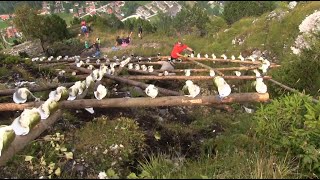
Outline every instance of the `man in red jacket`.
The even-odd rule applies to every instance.
[[[191,48],[184,44],[180,41],[178,41],[174,46],[172,51],[171,54],[171,60],[175,60],[181,57],[183,57],[183,55],[181,53],[186,49],[192,53],[194,54],[193,48],[192,50]]]

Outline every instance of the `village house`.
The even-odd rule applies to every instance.
[[[10,15],[8,14],[2,14],[4,15],[0,15],[0,19],[4,21],[10,19]]]
[[[172,8],[174,6],[172,2],[170,1],[162,1],[170,8]]]
[[[158,14],[158,10],[154,7],[153,8],[152,6],[151,11],[156,14],[157,12]]]
[[[165,5],[162,1],[153,1],[153,5],[154,5],[160,9],[161,11],[165,13],[166,12],[167,12],[166,8],[167,9]]]
[[[146,4],[145,7],[146,8],[150,10],[153,8],[152,4],[150,3],[148,4]]]

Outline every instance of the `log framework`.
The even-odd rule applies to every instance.
[[[255,92],[241,93],[232,93],[227,97],[221,98],[217,95],[203,96],[199,95],[194,98],[184,96],[181,92],[158,87],[161,97],[152,98],[148,97],[130,98],[110,98],[101,100],[91,99],[85,99],[85,94],[73,101],[63,101],[59,102],[59,110],[54,113],[47,119],[42,121],[25,136],[17,136],[6,151],[0,156],[0,166],[4,166],[8,160],[12,158],[14,154],[18,152],[31,141],[35,139],[50,126],[51,126],[61,117],[62,109],[79,109],[91,107],[105,108],[114,107],[146,107],[169,106],[194,106],[209,105],[231,112],[234,110],[228,105],[233,103],[256,102],[265,102],[269,101],[269,93],[260,94]],[[214,70],[216,74],[223,77],[227,80],[229,79],[246,80],[255,80],[256,76],[229,76],[222,73],[228,71],[251,71],[258,68],[262,63],[259,61],[253,62],[249,61],[231,60],[204,58],[184,58],[183,62],[175,62],[175,70],[167,71],[170,73],[184,73],[186,68],[177,68],[181,65],[191,65],[198,66],[191,69],[187,68],[192,72],[192,76],[171,75],[167,76],[157,68],[152,72],[130,69],[126,67],[117,69],[114,75],[105,74],[102,82],[107,83],[114,81],[130,85],[139,87],[144,90],[149,84],[136,80],[156,80],[160,81],[169,80],[209,80],[212,84],[213,77],[209,76],[209,71]],[[86,68],[75,66],[74,60],[60,60],[59,64],[55,60],[50,61],[48,65],[42,65],[46,61],[38,62],[43,67],[49,67],[53,68],[55,64],[59,65],[64,64],[69,73],[71,69],[88,75],[93,71]],[[0,103],[0,112],[22,110],[26,108],[37,107],[41,105],[44,101],[40,102],[28,102],[23,104],[7,103]],[[168,59],[165,55],[161,57],[155,57],[136,59],[131,59],[130,63],[149,66],[153,64],[156,68],[160,61]],[[228,63],[244,64],[248,66],[222,68],[216,67],[219,62]],[[49,86],[30,89],[32,92],[50,90],[59,86],[57,85],[47,85]],[[12,95],[15,89],[9,89],[5,90],[0,90],[0,96],[8,95]],[[107,61],[107,58],[100,58],[101,62],[107,65],[113,62],[118,62],[115,59]],[[203,64],[204,61],[212,61],[216,62],[214,67]],[[91,58],[89,62],[97,68],[101,65],[95,64],[96,58]],[[208,76],[198,76],[193,74],[200,73],[208,73]],[[271,63],[270,68],[280,67],[279,65]],[[69,87],[75,83],[73,82],[61,85]],[[120,75],[125,69],[130,75]],[[269,76],[262,77],[267,80],[273,79]],[[82,58],[83,62],[88,59]],[[84,79],[87,76],[82,75]]]

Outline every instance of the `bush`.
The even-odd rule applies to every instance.
[[[255,128],[257,136],[263,143],[280,154],[282,154],[289,151],[292,155],[298,157],[302,162],[302,167],[305,171],[319,175],[320,175],[320,154],[319,156],[320,144],[319,140],[320,136],[320,104],[313,104],[310,98],[295,94],[288,96],[288,95],[282,98],[274,100],[271,104],[266,105],[262,105],[260,109],[256,113],[254,117],[255,121],[257,121],[257,127]]]
[[[23,60],[20,60],[22,59],[18,56],[9,55],[0,53],[0,64],[6,64],[8,65],[13,64],[17,64],[23,62]]]
[[[69,39],[62,41],[55,42],[49,47],[47,52],[48,56],[60,56],[58,55],[64,56],[68,55],[69,56],[79,55],[81,52],[83,48],[83,44],[81,43],[79,39],[75,38],[70,38],[72,39]]]
[[[132,162],[138,152],[141,151],[144,146],[144,141],[145,139],[143,133],[139,128],[137,122],[131,119],[125,118],[121,118],[114,120],[110,120],[103,116],[94,120],[94,122],[89,122],[85,127],[80,130],[75,134],[76,142],[76,152],[80,154],[90,166],[95,171],[94,176],[98,175],[99,171],[105,171],[110,168],[114,169],[121,175],[127,175],[128,171],[126,168],[128,168],[128,164],[132,164]]]
[[[284,61],[284,62],[280,68],[276,70],[273,74],[274,78],[283,83],[300,91],[305,91],[306,93],[314,96],[319,95],[320,79],[320,64],[318,59],[320,54],[320,41],[313,45],[310,49],[303,49],[303,50],[300,56],[288,56]]]

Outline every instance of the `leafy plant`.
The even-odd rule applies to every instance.
[[[260,109],[255,114],[254,118],[257,122],[256,132],[259,139],[266,144],[269,148],[273,149],[280,154],[289,151],[292,155],[297,157],[302,160],[302,168],[308,172],[319,175],[320,171],[320,166],[319,162],[320,158],[319,152],[320,148],[320,144],[318,140],[320,137],[319,119],[320,113],[320,104],[312,104],[310,97],[303,97],[295,94],[274,100],[271,104],[266,105],[262,105]]]

